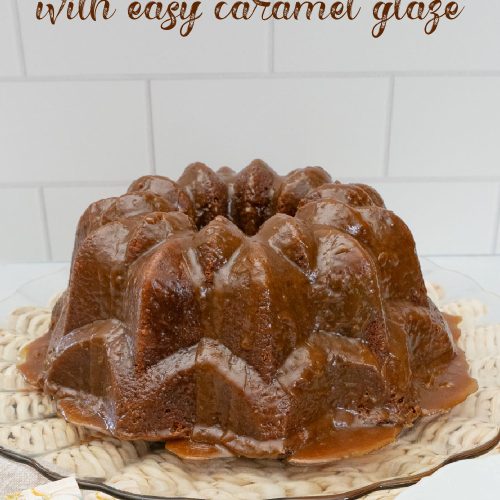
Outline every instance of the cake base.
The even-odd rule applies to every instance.
[[[7,320],[8,329],[0,332],[0,397],[11,418],[0,425],[0,454],[35,466],[50,478],[52,472],[75,476],[118,498],[140,499],[144,495],[215,499],[291,497],[342,495],[342,498],[355,498],[381,487],[410,485],[448,462],[478,456],[492,449],[499,442],[498,397],[500,386],[500,324],[494,314],[486,315],[484,303],[488,303],[490,312],[500,311],[500,303],[497,297],[485,294],[473,283],[466,283],[460,288],[454,279],[449,287],[455,295],[479,298],[483,303],[472,299],[451,303],[442,301],[439,309],[463,316],[463,335],[458,344],[465,350],[472,374],[478,381],[480,389],[448,413],[423,418],[412,428],[401,433],[395,442],[366,456],[343,460],[320,466],[298,467],[278,461],[250,460],[235,458],[199,461],[180,460],[169,452],[151,448],[147,443],[120,441],[96,435],[54,416],[45,397],[24,382],[15,365],[20,346],[44,333],[50,317],[50,310],[28,307],[17,310]],[[439,269],[439,277],[434,279],[446,284],[448,276]],[[41,403],[25,406],[25,398]],[[87,495],[86,500],[102,498],[102,493],[95,496]],[[373,496],[374,500],[386,497],[384,492]],[[42,406],[48,408],[41,413]]]
[[[333,415],[311,424],[299,435],[288,438],[295,446],[287,446],[288,440],[258,441],[231,433],[222,436],[219,429],[194,429],[190,439],[178,439],[171,435],[166,436],[166,449],[183,459],[200,460],[243,455],[250,458],[284,458],[293,464],[320,464],[365,454],[381,448],[394,441],[403,429],[398,426],[350,426]],[[468,365],[463,351],[457,347],[455,358],[447,364],[444,370],[427,385],[419,388],[421,405],[424,415],[431,415],[448,411],[477,390],[477,382],[468,375]],[[95,396],[82,397],[79,393],[75,398],[66,395],[58,400],[57,406],[59,414],[69,422],[89,428],[104,434],[116,435],[102,416],[107,413],[100,408],[106,403]],[[29,383],[36,385],[40,383],[43,368],[41,364],[48,346],[48,333],[25,348],[26,361],[19,365],[19,369]],[[444,315],[455,341],[460,339],[459,317]],[[287,449],[297,449],[293,454],[286,456],[283,452]],[[135,440],[144,438],[148,441],[148,436],[134,436]],[[350,414],[340,411],[339,416],[346,414],[349,420]],[[127,436],[118,435],[118,438],[127,439]]]

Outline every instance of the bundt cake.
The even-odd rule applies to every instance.
[[[95,202],[84,212],[78,224],[68,287],[55,306],[49,333],[29,346],[21,368],[27,378],[54,396],[63,417],[122,439],[166,441],[168,448],[183,457],[234,455],[249,457],[285,458],[297,462],[323,461],[370,450],[388,443],[420,416],[449,409],[477,389],[447,322],[427,296],[413,239],[405,223],[385,207],[380,195],[368,185],[335,183],[321,167],[308,167],[280,176],[258,159],[237,174],[225,166],[216,172],[201,163],[190,164],[177,182],[161,176],[146,176],[134,181],[125,195]]]

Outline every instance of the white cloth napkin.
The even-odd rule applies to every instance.
[[[23,465],[0,457],[0,498],[12,493],[22,491],[37,485],[47,483],[47,479],[32,468],[26,465]]]
[[[13,499],[18,500],[40,500],[40,498],[55,500],[82,500],[82,494],[75,479],[72,476],[64,479],[52,482],[47,482],[44,484],[21,491],[15,491],[3,497],[7,500]]]

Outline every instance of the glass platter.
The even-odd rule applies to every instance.
[[[66,422],[56,415],[54,404],[50,399],[24,383],[15,366],[19,351],[25,343],[35,338],[46,330],[50,316],[49,302],[52,296],[66,287],[68,267],[27,283],[11,296],[0,303],[0,316],[3,328],[0,332],[0,455],[31,466],[50,480],[75,475],[82,489],[97,491],[122,499],[159,498],[257,499],[268,498],[312,498],[349,499],[360,498],[373,492],[410,485],[448,463],[481,455],[495,448],[499,453],[500,427],[500,296],[485,291],[473,280],[459,273],[446,270],[422,258],[422,268],[426,281],[438,286],[430,287],[429,293],[443,311],[462,316],[460,346],[465,350],[473,376],[478,380],[479,390],[448,414],[420,419],[414,427],[402,433],[395,442],[380,450],[361,457],[341,460],[327,465],[300,466],[271,461],[230,458],[201,462],[184,462],[164,450],[162,446],[140,442],[123,442],[95,434]],[[104,498],[99,493],[92,498]]]

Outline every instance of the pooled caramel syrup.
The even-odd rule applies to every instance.
[[[50,333],[47,333],[28,344],[21,352],[21,356],[24,360],[18,367],[19,371],[23,374],[24,378],[31,384],[40,387],[43,381],[44,367],[47,351],[50,340]]]
[[[456,343],[459,339],[461,335],[461,331],[459,325],[463,319],[459,316],[455,316],[447,313],[442,313],[442,315],[444,319],[448,325],[452,334],[452,337]]]
[[[401,431],[401,427],[389,427],[379,426],[377,427],[339,428],[335,428],[326,435],[317,437],[311,441],[305,446],[292,455],[288,460],[291,463],[304,465],[328,462],[350,457],[362,455],[381,448],[394,441]]]
[[[164,444],[166,449],[182,459],[193,460],[204,460],[218,458],[232,457],[234,455],[226,448],[221,445],[200,443],[184,439],[168,441]]]
[[[378,449],[392,442],[401,431],[401,427],[380,427],[339,428],[331,430],[328,434],[318,436],[289,458],[288,462],[301,465],[315,464],[332,461],[354,456],[362,455]],[[224,458],[234,456],[228,449],[220,445],[206,444],[186,439],[165,442],[165,448],[180,458],[187,460],[204,460],[218,458]]]
[[[434,379],[431,387],[422,386],[420,389],[420,403],[424,414],[429,414],[445,412],[462,402],[471,394],[475,392],[478,388],[476,380],[470,377],[468,371],[468,366],[464,352],[457,347],[454,359],[447,365],[445,370],[437,375]],[[461,319],[460,317],[443,314],[444,318],[448,324],[455,342],[459,339],[461,333],[459,326]]]
[[[57,409],[59,414],[66,420],[78,425],[82,425],[88,428],[100,431],[107,428],[106,422],[100,417],[99,405],[97,401],[95,402],[85,401],[85,406],[79,405],[75,400],[67,398],[63,398],[57,401]]]

